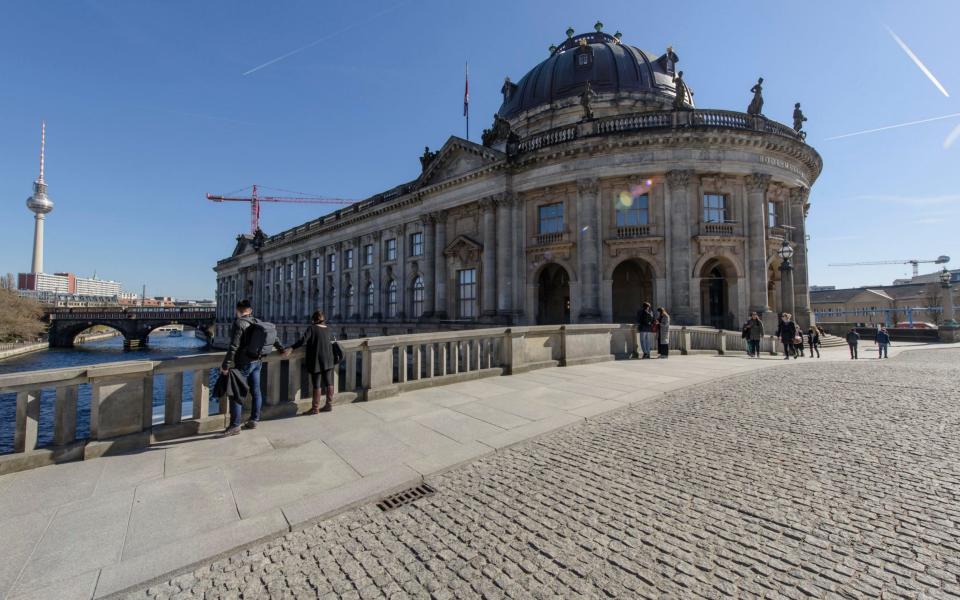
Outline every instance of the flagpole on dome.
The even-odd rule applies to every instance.
[[[465,62],[465,81],[464,104],[464,113],[466,124],[466,139],[469,140],[469,87],[468,68],[468,64],[469,63]]]

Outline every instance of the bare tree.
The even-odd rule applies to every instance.
[[[15,277],[13,273],[8,273],[0,279],[0,288],[13,290],[17,289],[17,285]]]
[[[44,312],[40,304],[34,300],[22,297],[14,290],[3,287],[0,291],[0,341],[7,342],[15,341],[34,340],[45,331],[46,325],[42,320]]]

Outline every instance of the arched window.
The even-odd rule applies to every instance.
[[[331,281],[328,285],[326,304],[325,308],[328,315],[333,316],[336,311],[335,303],[336,293],[336,288]]]
[[[388,285],[387,292],[387,316],[394,319],[397,315],[397,285],[396,280],[391,280]]]
[[[345,311],[347,319],[353,316],[355,312],[355,296],[354,289],[352,284],[348,284],[346,288],[346,309]]]
[[[419,318],[423,315],[424,307],[424,284],[422,276],[417,276],[413,282],[412,291],[412,300],[411,311],[414,318]]]
[[[374,305],[375,295],[374,284],[371,282],[366,285],[365,296],[364,316],[368,319],[372,319],[374,315]]]

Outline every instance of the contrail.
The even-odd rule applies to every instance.
[[[960,125],[957,125],[951,132],[944,141],[943,145],[944,149],[949,149],[960,137]]]
[[[369,23],[369,21],[379,17],[398,8],[407,2],[400,2],[379,12],[374,14],[364,21],[359,21],[328,34],[306,45],[257,66],[243,73],[246,76],[313,47],[323,42],[356,28]]]
[[[951,114],[935,117],[914,121],[882,127],[861,131],[844,134],[825,138],[825,140],[833,140],[855,136],[914,125],[953,118],[960,117],[960,113],[953,113]]]
[[[926,76],[939,90],[944,96],[949,97],[949,93],[930,71],[912,51],[900,37],[888,26],[885,27],[896,42],[907,55]]]

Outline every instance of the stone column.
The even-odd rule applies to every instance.
[[[500,316],[509,318],[512,314],[513,298],[513,281],[515,277],[515,269],[511,268],[511,258],[513,242],[511,228],[513,213],[514,196],[510,193],[498,195],[496,203],[496,258],[497,312]]]
[[[691,250],[691,227],[690,211],[691,195],[694,191],[693,170],[675,170],[667,173],[666,180],[669,190],[667,211],[670,230],[670,241],[668,250],[670,254],[670,304],[667,309],[672,315],[672,322],[677,325],[688,325],[694,323],[694,315],[691,305],[690,288],[692,275]]]
[[[523,203],[519,197],[513,196],[511,226],[513,230],[511,254],[512,268],[511,278],[513,287],[513,316],[515,324],[526,322],[523,316],[525,309],[525,287],[527,272],[526,247],[526,220]]]
[[[386,290],[383,280],[381,270],[381,240],[382,236],[380,231],[376,231],[371,234],[371,242],[373,245],[373,264],[371,268],[371,278],[374,288],[373,315],[373,320],[382,320],[383,314],[383,294]]]
[[[795,253],[792,262],[794,266],[794,287],[796,319],[806,329],[812,324],[813,320],[809,297],[809,277],[807,245],[805,225],[809,189],[801,187],[790,188],[790,218],[793,229],[792,240]]]
[[[424,288],[423,317],[434,317],[434,300],[436,292],[436,281],[434,264],[435,258],[434,216],[429,215],[421,215],[420,219],[423,226],[423,254],[419,259],[420,263],[419,270],[424,280]]]
[[[766,174],[753,174],[746,177],[746,183],[748,195],[747,199],[748,243],[748,255],[750,270],[749,293],[749,300],[750,310],[762,314],[770,310],[767,299],[767,289],[768,283],[767,268],[766,229],[765,200],[771,177]]]
[[[581,305],[578,322],[599,322],[601,318],[600,303],[600,290],[599,279],[600,275],[599,248],[600,213],[599,200],[599,180],[595,178],[577,180],[578,193],[577,202],[577,231],[576,236],[580,287],[581,293]]]
[[[781,279],[781,299],[782,311],[794,315],[795,302],[794,283],[794,271],[792,261],[786,260],[780,265]]]
[[[447,278],[446,259],[444,253],[446,246],[446,224],[447,216],[445,212],[441,211],[433,214],[435,229],[434,249],[435,291],[435,316],[440,319],[447,319],[447,292],[446,288]]]
[[[334,245],[334,269],[333,276],[335,289],[334,300],[334,310],[339,320],[345,320],[344,309],[345,287],[344,282],[343,257],[344,245],[341,241]]]
[[[486,198],[480,201],[479,206],[483,221],[483,231],[482,235],[483,243],[481,293],[481,315],[485,317],[492,317],[496,315],[497,309],[496,299],[497,295],[496,285],[497,277],[496,247],[495,214],[495,198]]]

